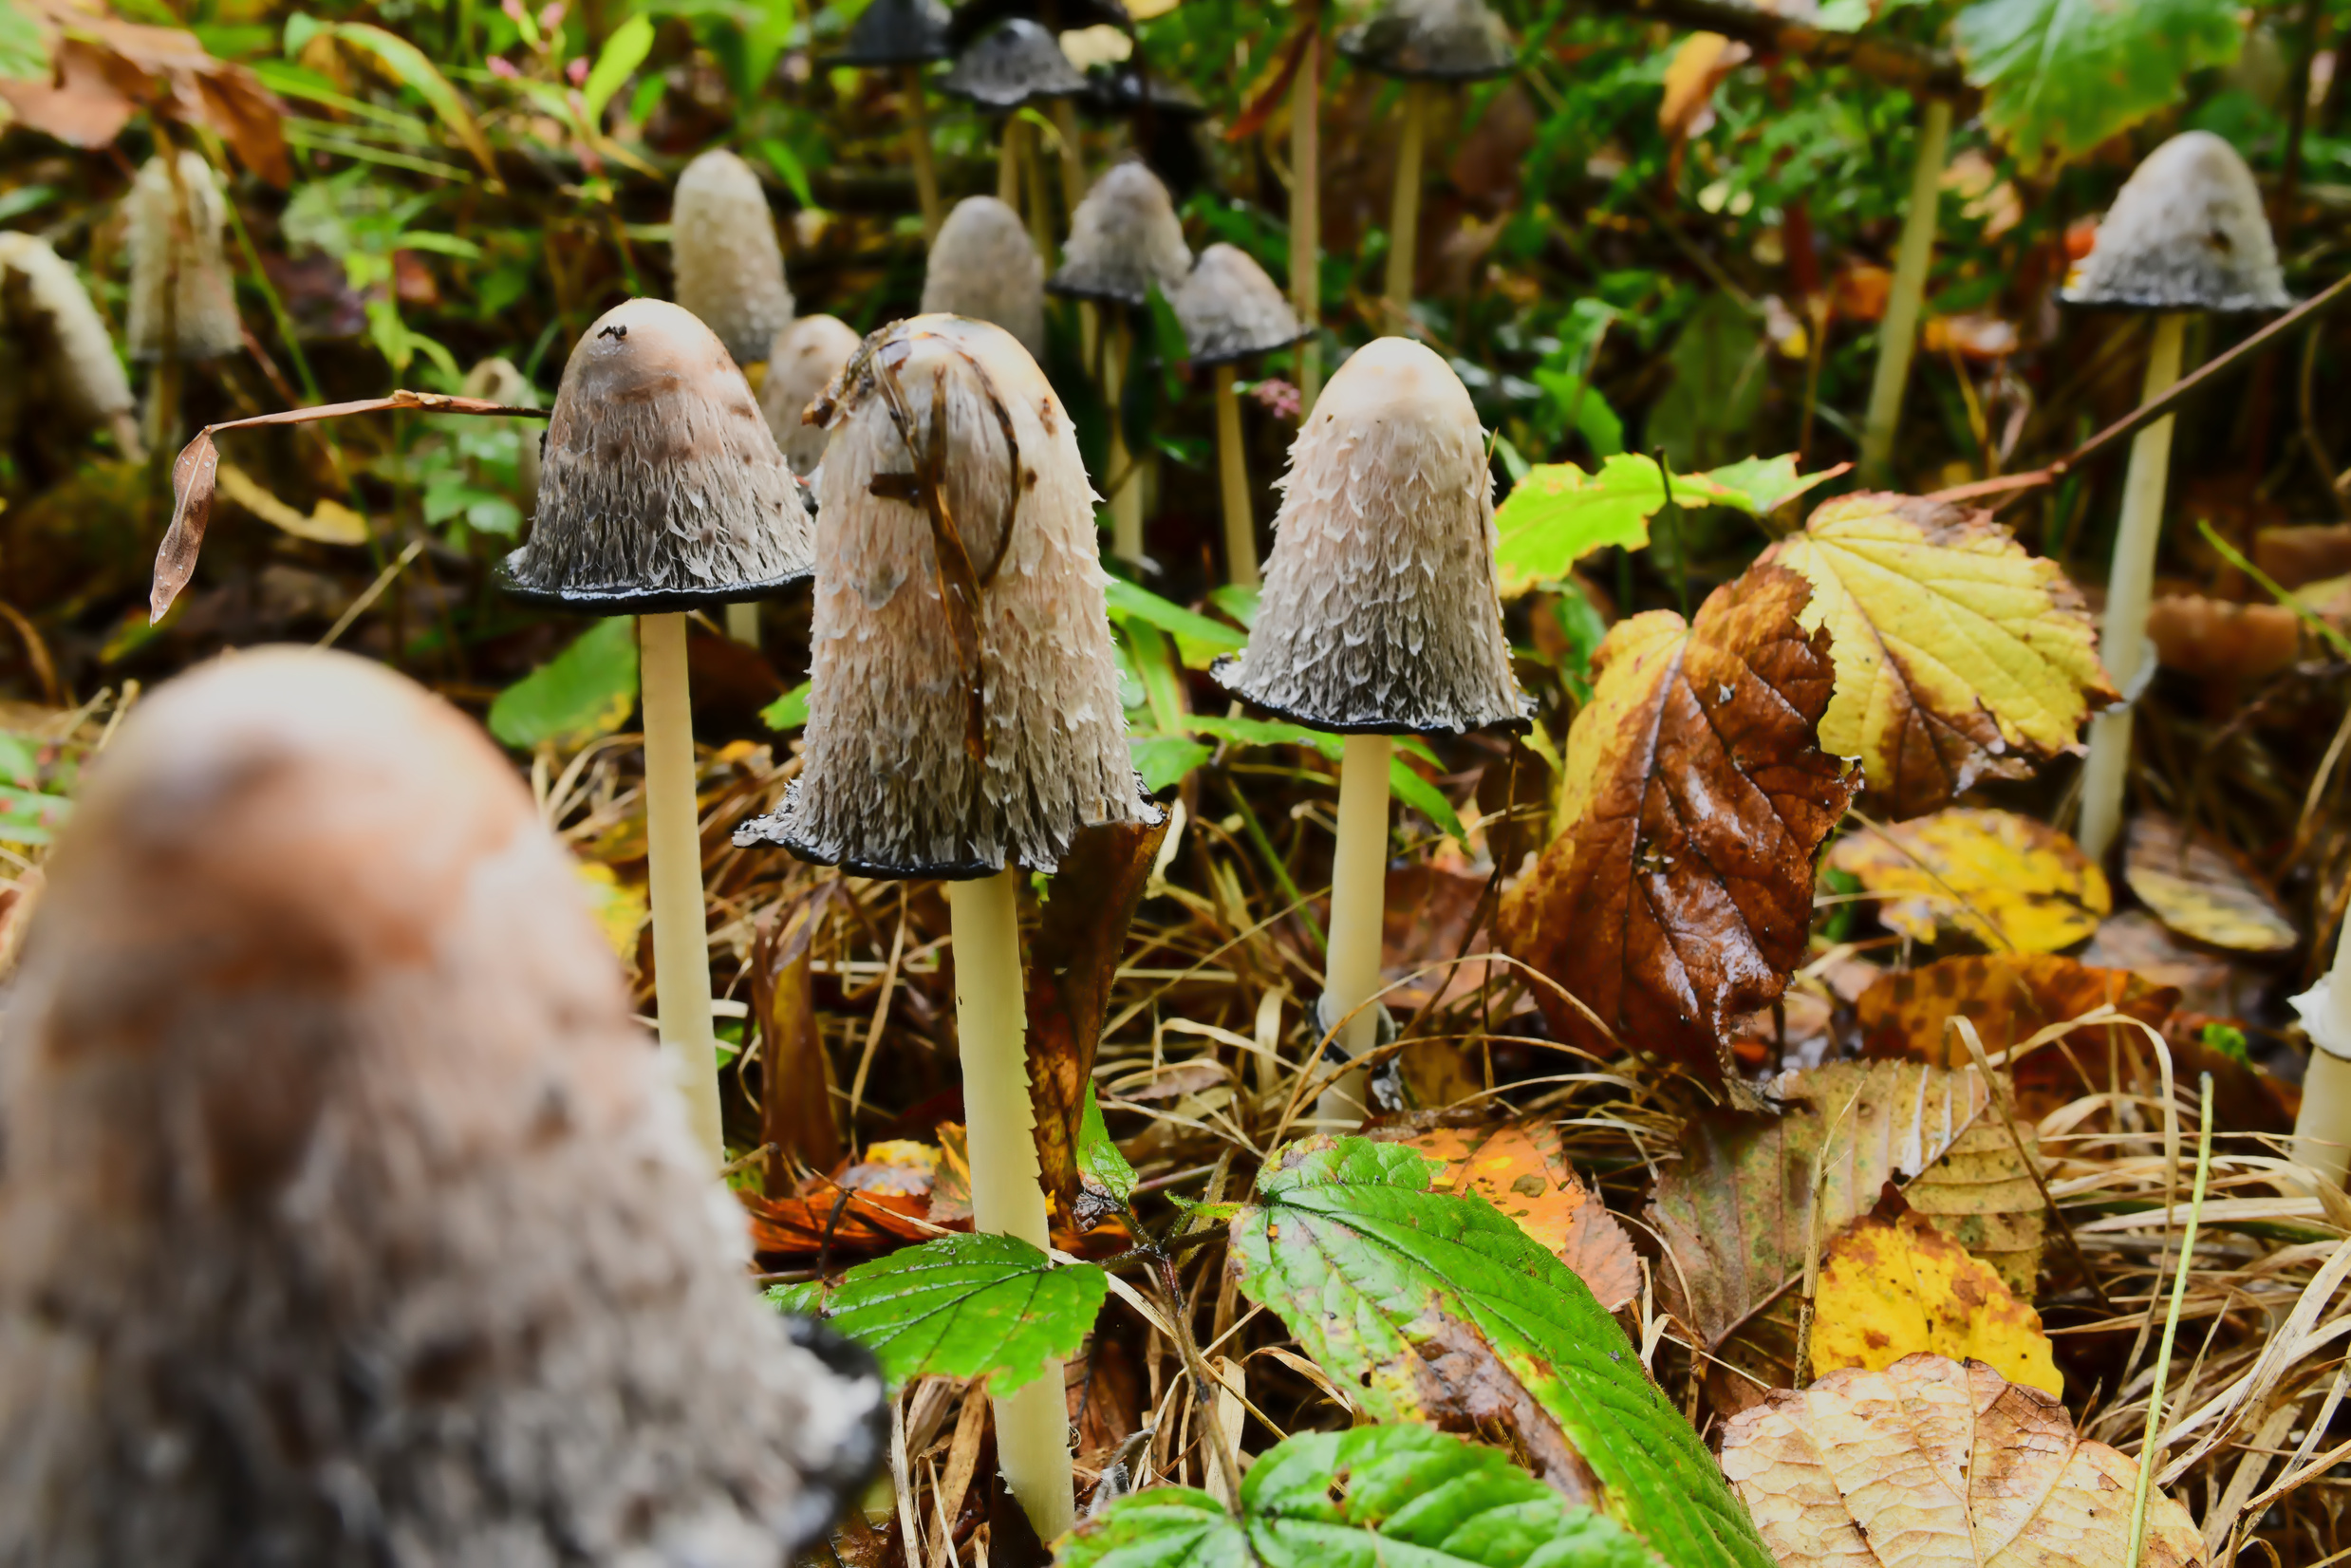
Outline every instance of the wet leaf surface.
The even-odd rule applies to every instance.
[[[1873,1215],[1859,1218],[1830,1242],[1821,1262],[1811,1338],[1811,1370],[1816,1376],[1852,1366],[1879,1372],[1913,1353],[1984,1361],[2007,1378],[2059,1397],[2063,1391],[2049,1340],[2028,1298],[2021,1300],[1991,1268],[1912,1211],[1890,1223]]]
[[[1856,831],[1839,839],[1827,861],[1833,868],[1851,874],[1880,898],[1879,916],[1889,927],[1922,943],[1960,934],[1992,949],[2034,953],[2056,951],[2090,937],[2113,905],[2107,878],[2068,837],[2038,820],[2010,812],[1974,808],[1955,808],[1876,830]]]

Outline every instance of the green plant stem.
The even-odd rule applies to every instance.
[[[1887,308],[1880,328],[1877,359],[1862,439],[1859,466],[1864,484],[1882,486],[1891,479],[1893,448],[1911,364],[1937,225],[1940,182],[1946,163],[1951,111],[1948,99],[1930,98],[1924,106],[1911,186]]]
[[[1308,328],[1319,328],[1318,103],[1320,73],[1319,7],[1308,13],[1307,25],[1315,30],[1304,44],[1291,96],[1290,284],[1293,308]],[[1303,341],[1296,350],[1301,425],[1317,400],[1321,383],[1319,333]]]
[[[2181,1312],[2210,1173],[2212,1132],[2213,1087],[2211,1073],[2200,1077],[2200,1119],[2197,1158],[2191,1201],[2150,1391],[2136,1481],[2134,1489],[2125,1568],[2137,1568],[2143,1558],[2149,1505],[2159,1458],[2157,1443],[2166,1380]]]

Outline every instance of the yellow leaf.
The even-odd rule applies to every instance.
[[[592,914],[616,955],[626,964],[635,959],[638,949],[638,936],[649,910],[646,889],[641,885],[622,883],[611,867],[595,861],[575,862],[575,871],[587,892]]]
[[[2010,1383],[1990,1367],[1917,1353],[1878,1372],[1853,1368],[1826,1374],[1802,1391],[1782,1391],[1726,1423],[1720,1462],[1782,1568],[2033,1568],[2037,1565],[2120,1568],[2127,1562],[2136,1462],[2105,1445],[2080,1438],[2062,1403],[2037,1390]],[[2150,1496],[2143,1568],[2192,1568],[2207,1559],[2201,1537],[2184,1507],[2157,1489]]]
[[[2221,850],[2206,841],[2183,834],[2175,821],[2150,812],[2133,818],[2126,842],[2123,875],[2132,890],[2167,927],[2192,940],[2237,951],[2260,953],[2284,951],[2299,942],[2297,930],[2267,892]]]
[[[1987,1363],[2007,1378],[2059,1396],[2063,1390],[2049,1340],[2033,1307],[2014,1295],[1995,1271],[1913,1212],[1892,1223],[1869,1215],[1857,1220],[1830,1244],[1819,1273],[1811,1347],[1815,1374],[1850,1367],[1882,1370],[1908,1354],[1923,1352]]]
[[[308,515],[285,502],[241,469],[225,461],[217,465],[216,483],[219,493],[247,512],[293,536],[314,542],[340,545],[364,545],[370,536],[364,517],[333,500],[322,500]]]
[[[1832,849],[1828,865],[1855,876],[1882,901],[1880,915],[1889,926],[1922,942],[1944,932],[1965,933],[1992,949],[2030,953],[2056,952],[2092,935],[2113,903],[2106,877],[2068,837],[2038,821],[2005,812],[1962,808],[1845,836]]]
[[[1667,68],[1658,118],[1660,129],[1670,138],[1677,140],[1700,134],[1712,122],[1711,102],[1716,89],[1726,76],[1752,56],[1749,48],[1719,33],[1697,32],[1683,40]]]
[[[2038,762],[2075,749],[2086,715],[2117,699],[2095,652],[2095,627],[2080,595],[2055,563],[2031,555],[1987,514],[1895,495],[1862,494],[1831,500],[1815,511],[1803,531],[1775,545],[1763,557],[1803,573],[1815,589],[1801,622],[1808,629],[1826,625],[1834,637],[1836,692],[1819,726],[1824,750],[1861,758],[1870,789],[1887,794],[1899,815],[1916,815],[1946,804],[1981,776],[2026,777]]]

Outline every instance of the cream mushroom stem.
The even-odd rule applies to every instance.
[[[2133,440],[2101,630],[2100,656],[2113,682],[2128,698],[2135,696],[2152,654],[2145,631],[2167,484],[2174,419],[2168,414],[2142,428]],[[2092,861],[2102,861],[2118,836],[2131,748],[2134,702],[2126,703],[2091,720],[2079,842]],[[2142,389],[2141,403],[2161,395],[2179,379],[2187,312],[2172,312],[2156,317]]]
[[[1051,257],[1054,252],[1052,238],[1052,217],[1042,168],[1040,148],[1041,135],[1038,126],[1023,125],[1021,135],[1022,181],[1027,198],[1026,212],[1033,242],[1041,257]]]
[[[974,1226],[980,1232],[1010,1235],[1045,1251],[1051,1239],[1036,1149],[1025,1051],[1025,1008],[1017,918],[1018,871],[1009,868],[985,878],[947,883]],[[1000,1470],[1041,1541],[1051,1542],[1075,1523],[1063,1363],[1049,1358],[1037,1379],[992,1402]]]
[[[685,617],[678,612],[639,616],[651,915],[653,923],[656,999],[660,1037],[684,1097],[690,1129],[718,1164],[723,1161],[687,666]]]
[[[1355,734],[1344,739],[1325,973],[1327,1018],[1349,1018],[1337,1041],[1347,1057],[1359,1060],[1376,1045],[1378,1006],[1367,1004],[1379,989],[1388,837],[1391,737]],[[1368,1114],[1368,1072],[1354,1066],[1341,1074],[1319,1097],[1316,1118],[1324,1131],[1353,1130]]]
[[[1019,142],[1024,130],[1016,111],[1007,112],[999,141],[998,198],[1017,212],[1020,210],[1020,175],[1021,154]]]
[[[2302,1104],[2296,1121],[2291,1155],[2294,1162],[2341,1187],[2351,1166],[2351,917],[2342,924],[2333,968],[2318,987],[2296,999],[2313,1046],[2304,1081]]]
[[[907,148],[915,184],[926,246],[936,240],[942,219],[942,209],[924,94],[923,67],[918,64],[908,63],[900,65],[902,90],[905,102]]]
[[[1242,436],[1237,372],[1231,364],[1214,367],[1217,439],[1226,551],[1228,580],[1236,586],[1256,589],[1260,581]]]
[[[1318,208],[1318,101],[1321,43],[1316,13],[1316,32],[1305,41],[1290,101],[1292,181],[1290,196],[1291,250],[1290,270],[1292,303],[1301,322],[1311,329],[1318,324],[1319,213]],[[1297,346],[1297,369],[1301,424],[1318,398],[1321,383],[1319,336],[1310,336]]]
[[[1881,327],[1871,397],[1865,418],[1859,465],[1863,483],[1875,486],[1889,482],[1893,449],[1913,356],[1938,221],[1940,186],[1947,159],[1951,110],[1949,101],[1935,97],[1925,103],[1894,270]]]
[[[1143,492],[1139,468],[1127,445],[1122,416],[1123,391],[1132,352],[1132,334],[1126,311],[1118,310],[1106,348],[1104,369],[1104,393],[1110,416],[1106,481],[1112,488],[1109,498],[1112,520],[1112,550],[1114,556],[1131,563],[1144,558]]]
[[[1406,83],[1390,232],[1390,246],[1387,265],[1385,294],[1390,319],[1390,331],[1409,335],[1410,328],[1410,306],[1416,271],[1416,255],[1428,84],[1416,78]]]

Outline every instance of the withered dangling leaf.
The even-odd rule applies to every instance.
[[[1728,1080],[1724,1031],[1732,1020],[1778,999],[1803,949],[1811,917],[1815,857],[1859,781],[1818,744],[1817,725],[1833,694],[1828,633],[1798,624],[1811,590],[1798,573],[1762,566],[1712,593],[1689,626],[1670,611],[1645,612],[1613,627],[1595,656],[1595,697],[1571,728],[1559,819],[1570,825],[1504,900],[1497,919],[1503,947],[1570,991],[1599,1023],[1539,986],[1535,993],[1555,1033],[1591,1048],[1621,1043],[1653,1052],[1713,1080]]]
[[[1067,1214],[1077,1194],[1080,1175],[1077,1155],[1085,1100],[1119,955],[1170,820],[1165,814],[1156,824],[1113,823],[1092,827],[1079,834],[1052,882],[1029,957],[1027,1062],[1042,1185]]]
[[[2114,1449],[2080,1437],[2062,1403],[2044,1393],[2006,1380],[1987,1365],[1916,1353],[1879,1372],[1852,1369],[1829,1373],[1802,1391],[1782,1391],[1725,1425],[1722,1469],[1752,1512],[1781,1568],[1867,1568],[1896,1561],[1908,1568],[2024,1568],[2031,1564],[2124,1564],[2130,1555],[2129,1529],[2136,1463]],[[2143,1568],[2192,1568],[2207,1559],[2202,1540],[2185,1508],[2157,1489],[2150,1498]]]

